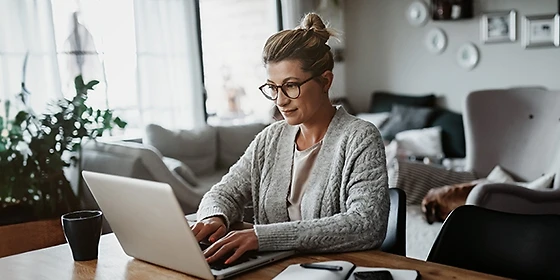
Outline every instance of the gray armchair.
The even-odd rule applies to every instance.
[[[491,209],[516,213],[539,214],[560,214],[560,91],[551,91],[535,88],[518,88],[505,90],[488,90],[472,92],[467,97],[464,110],[465,116],[466,146],[466,168],[472,170],[480,178],[486,177],[495,166],[499,165],[515,177],[516,181],[532,181],[546,174],[555,174],[551,190],[535,190],[511,184],[479,184],[472,190],[467,199],[466,204],[476,205]]]

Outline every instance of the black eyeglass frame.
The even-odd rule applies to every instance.
[[[316,78],[321,75],[317,75],[309,78],[300,83],[296,82],[286,82],[279,86],[275,84],[270,83],[266,83],[263,85],[259,87],[259,89],[268,100],[275,101],[277,100],[279,95],[277,93],[276,98],[273,98],[265,93],[263,90],[264,87],[269,86],[273,86],[276,92],[278,92],[278,88],[280,88],[282,92],[287,98],[292,99],[298,99],[301,94],[301,86],[310,81]],[[289,84],[293,84],[297,85],[298,89],[298,94],[297,96],[292,98],[287,94],[285,89],[283,87]]]

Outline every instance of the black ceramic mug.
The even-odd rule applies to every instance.
[[[98,210],[83,210],[65,214],[61,216],[63,230],[67,241],[71,249],[73,257],[75,261],[84,261],[97,259],[99,243],[102,227],[102,212]]]

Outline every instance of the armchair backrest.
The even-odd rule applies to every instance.
[[[520,181],[531,181],[545,174],[556,173],[552,188],[560,188],[560,91],[551,91],[535,88],[517,88],[511,89],[485,90],[472,92],[467,96],[464,109],[466,146],[466,167],[475,172],[477,176],[481,178],[486,177],[495,166],[499,165]]]

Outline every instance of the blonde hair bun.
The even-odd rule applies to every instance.
[[[285,60],[298,60],[301,64],[301,69],[314,75],[319,75],[328,70],[332,71],[334,64],[333,55],[327,42],[331,36],[336,37],[338,33],[327,27],[319,15],[314,13],[308,13],[301,21],[299,26],[293,29],[282,30],[269,37],[263,48],[262,58],[265,65],[271,62],[277,62]]]
[[[338,34],[330,28],[328,28],[319,15],[315,13],[307,13],[302,19],[300,23],[299,29],[309,30],[313,31],[317,35],[326,43],[331,36],[335,36]]]

